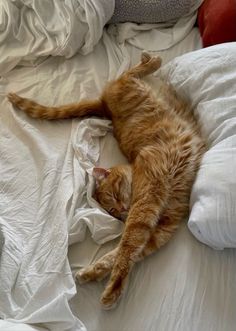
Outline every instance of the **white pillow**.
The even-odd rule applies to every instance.
[[[209,149],[203,157],[202,163],[192,190],[190,205],[191,209],[188,225],[191,232],[202,242],[214,248],[221,249],[229,247],[236,247],[236,43],[229,43],[215,46],[189,53],[175,59],[162,68],[161,73],[163,77],[171,81],[176,90],[181,94],[188,98],[192,104],[195,113],[199,118],[203,134],[206,136],[209,143]]]

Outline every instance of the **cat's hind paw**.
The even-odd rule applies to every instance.
[[[149,62],[148,62],[152,69],[154,71],[158,70],[161,66],[162,60],[160,56],[154,56],[156,57],[152,57]]]
[[[146,51],[142,51],[141,56],[141,63],[143,64],[147,64],[151,65],[152,68],[156,70],[161,66],[162,60],[160,56],[152,56]]]
[[[121,296],[125,286],[127,279],[128,272],[125,272],[123,275],[121,271],[121,273],[111,276],[111,278],[108,283],[103,293],[100,301],[104,310],[106,310],[114,308],[117,304]]]
[[[141,61],[143,64],[149,62],[151,58],[151,56],[148,52],[144,50],[143,52],[142,50],[141,57]]]
[[[103,293],[100,301],[103,309],[108,310],[115,308],[117,304],[120,297],[121,297],[122,289],[123,287],[121,286],[122,282],[121,279],[117,279],[117,282],[113,283],[114,282],[109,282],[109,285],[108,285]]]

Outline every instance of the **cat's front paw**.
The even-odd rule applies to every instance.
[[[87,269],[88,268],[85,268],[80,270],[75,274],[75,278],[76,282],[80,284],[81,285],[90,281],[91,280],[91,276]]]
[[[110,270],[109,266],[108,266],[104,263],[96,263],[94,264],[82,269],[76,273],[75,277],[76,281],[78,281],[79,284],[83,284],[92,281],[99,281],[103,279],[109,274]]]

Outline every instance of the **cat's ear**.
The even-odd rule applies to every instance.
[[[110,174],[110,171],[111,170],[98,167],[94,167],[93,170],[92,174],[93,176],[97,181],[98,182],[102,181],[104,179]]]

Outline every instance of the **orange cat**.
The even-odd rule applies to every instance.
[[[134,263],[157,250],[169,240],[177,228],[180,222],[188,213],[189,196],[191,188],[205,148],[198,125],[188,106],[173,90],[169,85],[164,85],[156,97],[150,88],[143,82],[141,78],[156,71],[161,65],[161,59],[157,57],[152,57],[144,51],[141,58],[141,63],[124,73],[116,80],[109,83],[105,88],[99,100],[84,101],[61,107],[44,107],[30,100],[22,98],[14,94],[9,94],[8,99],[15,105],[34,118],[55,119],[77,117],[92,115],[106,117],[112,120],[115,135],[122,151],[131,164],[107,169],[94,168],[94,174],[97,179],[96,198],[107,211],[116,217],[121,218],[127,217],[123,234],[120,242],[117,248],[104,256],[99,261],[77,273],[76,278],[82,282],[102,279],[111,272],[110,279],[102,296],[101,301],[105,308],[111,308],[120,296],[126,282],[129,273]]]

